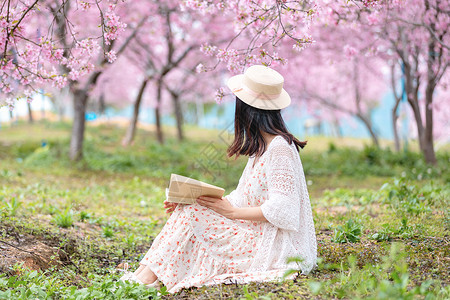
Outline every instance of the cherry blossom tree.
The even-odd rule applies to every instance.
[[[156,87],[156,95],[157,104],[155,108],[155,112],[157,139],[162,144],[164,140],[161,122],[161,115],[160,108],[164,86],[164,80],[167,75],[178,66],[181,62],[187,58],[189,53],[200,46],[195,36],[191,31],[196,31],[191,27],[194,21],[188,13],[182,12],[177,4],[158,2],[153,11],[151,23],[136,38],[131,48],[130,59],[140,66],[144,74],[134,105],[133,116],[126,134],[122,142],[123,145],[129,145],[132,141],[135,134],[141,100],[147,85],[149,81],[154,80]]]
[[[202,53],[197,53],[197,60],[192,53],[191,56],[191,61],[195,63],[188,65],[184,64],[175,70],[168,76],[164,82],[164,87],[172,103],[172,107],[176,122],[178,139],[182,141],[184,137],[183,128],[184,118],[182,108],[182,101],[185,102],[195,103],[197,105],[202,105],[205,103],[214,101],[213,95],[217,92],[217,88],[222,84],[221,80],[224,76],[225,70],[215,69],[215,72],[196,72],[202,65],[195,62],[201,61],[205,61],[203,56],[199,55]]]
[[[286,82],[289,89],[293,92],[294,98],[306,103],[310,113],[318,119],[337,124],[344,118],[354,117],[364,125],[375,146],[379,146],[378,134],[371,116],[372,112],[379,104],[383,95],[389,89],[382,71],[386,63],[371,50],[374,42],[371,35],[360,31],[357,25],[345,23],[336,24],[329,16],[323,7],[320,16],[310,28],[310,32],[314,39],[314,44],[298,53],[293,47],[289,47],[289,43],[280,51],[280,55],[287,58],[288,64],[283,71],[287,75]]]
[[[441,81],[448,69],[449,63],[449,51],[450,5],[448,1],[432,0],[418,0],[407,2],[389,2],[385,5],[375,5],[362,10],[357,10],[343,17],[342,14],[334,14],[335,21],[344,19],[348,22],[357,23],[361,30],[374,36],[374,40],[377,46],[376,51],[380,53],[384,53],[394,58],[405,82],[405,90],[406,98],[414,116],[419,145],[426,161],[432,164],[437,163],[434,148],[434,135],[433,104],[435,100],[441,93],[436,91],[442,88]]]
[[[77,75],[72,75],[69,81],[70,90],[73,95],[74,111],[74,116],[69,154],[71,159],[76,160],[82,158],[82,147],[84,138],[85,120],[85,114],[90,92],[97,83],[100,75],[103,73],[108,64],[112,62],[120,55],[121,55],[142,26],[149,15],[147,10],[137,16],[129,14],[131,9],[125,9],[121,12],[132,20],[135,19],[133,26],[128,26],[128,31],[126,37],[122,39],[116,39],[110,42],[107,40],[103,40],[103,53],[98,54],[97,61],[97,65],[93,67],[93,71],[83,78],[77,77]],[[64,31],[65,25],[65,20],[58,19],[57,23],[62,43],[66,49],[70,49],[68,40],[67,31]],[[111,16],[106,19],[107,24],[115,22],[117,28],[126,28],[125,24],[120,22],[118,17]],[[62,70],[70,75],[74,72],[63,65]],[[54,14],[58,15],[58,11],[53,11]]]
[[[300,63],[289,63],[289,70],[298,70],[291,73],[298,74],[297,78],[290,77],[287,81],[293,83],[288,85],[295,98],[307,104],[310,113],[318,119],[340,124],[343,118],[354,117],[361,121],[365,127],[375,146],[379,147],[378,134],[371,116],[372,111],[378,106],[382,96],[386,89],[382,75],[378,71],[379,63],[364,61],[355,57],[351,60],[334,61],[326,60],[322,62],[314,63],[314,59],[309,57],[303,56],[304,61]],[[315,52],[313,47],[310,48],[311,52]]]
[[[24,95],[31,99],[31,93],[39,88],[44,88],[50,84],[60,89],[69,84],[73,96],[74,110],[74,118],[70,148],[70,159],[81,159],[85,122],[85,113],[90,91],[107,65],[115,60],[124,50],[129,42],[135,35],[142,22],[128,26],[122,22],[120,17],[117,13],[123,6],[116,7],[113,2],[107,1],[82,2],[79,4],[67,1],[49,0],[47,1],[36,1],[30,5],[26,2],[18,1],[8,1],[2,10],[2,36],[0,43],[3,53],[1,64],[2,76],[1,85],[3,94],[10,95],[6,102],[12,109],[14,105],[13,96],[18,97]],[[126,27],[128,32],[126,38],[121,39],[118,46],[116,42]],[[137,16],[125,14],[132,21]]]
[[[335,53],[345,55],[368,66],[368,61],[377,61],[378,67],[368,67],[369,70],[377,70],[391,69],[391,89],[394,93],[396,100],[392,109],[392,115],[395,137],[396,133],[397,108],[402,96],[398,91],[400,81],[404,82],[404,93],[412,111],[416,126],[418,141],[427,163],[436,163],[434,150],[435,124],[433,120],[435,101],[441,102],[440,98],[446,94],[446,84],[442,81],[447,71],[449,54],[448,50],[449,38],[448,30],[450,22],[449,11],[449,3],[445,1],[416,1],[405,3],[398,1],[368,1],[347,3],[336,1],[325,4],[320,8],[320,16],[310,30],[317,48],[311,47],[293,58],[289,64],[292,71],[292,60],[298,60],[302,62],[299,66],[308,66],[311,61],[314,69],[323,69],[322,78],[329,78],[322,83],[326,85],[339,80],[340,72],[332,75],[333,69],[322,62],[336,60]],[[360,82],[366,83],[367,88],[360,89],[366,92],[374,83],[367,85],[367,78],[361,77]],[[313,93],[320,94],[323,89],[317,86],[309,93],[312,98]],[[354,102],[353,105],[344,107],[346,111],[359,108]],[[338,111],[337,98],[332,95],[332,104]],[[313,51],[313,55],[308,55],[308,50]],[[368,122],[360,118],[367,127]],[[352,80],[345,80],[343,84]],[[359,94],[355,92],[355,98]],[[437,126],[443,126],[441,122]]]
[[[190,92],[199,90],[201,80],[197,74],[195,73],[195,69],[190,69],[184,70],[180,68],[168,76],[164,82],[164,87],[167,92],[170,96],[171,101],[176,122],[178,140],[182,141],[184,138],[183,127],[184,119],[180,101],[183,96],[186,97]]]
[[[73,8],[71,2],[54,0],[42,1],[10,1],[3,1],[0,12],[0,71],[1,78],[0,85],[2,93],[11,109],[14,107],[14,98],[24,96],[30,100],[32,92],[49,85],[60,88],[67,84],[68,80],[81,77],[90,73],[93,69],[97,53],[100,49],[97,41],[101,39],[105,45],[109,45],[116,39],[126,26],[115,13],[116,6],[108,1],[104,1],[95,5],[84,2],[79,7]],[[92,24],[88,32],[79,33],[77,27],[81,22],[89,20]],[[104,58],[112,58],[115,53],[103,51]],[[67,69],[67,73],[60,72]]]

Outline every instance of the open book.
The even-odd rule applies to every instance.
[[[189,204],[193,204],[199,196],[208,196],[217,198],[221,198],[223,196],[225,189],[206,183],[187,177],[175,174],[171,174],[169,186],[166,190],[166,195],[167,201],[176,203]]]

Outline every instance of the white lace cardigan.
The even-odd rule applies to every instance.
[[[254,172],[257,168],[252,168],[255,157],[250,157],[239,181],[238,187],[225,197],[236,207],[245,207],[249,203],[255,203],[255,201],[249,201],[248,197],[260,197],[265,200],[261,205],[262,213],[268,221],[264,223],[263,240],[249,272],[253,272],[295,268],[300,268],[303,274],[307,274],[315,267],[317,258],[317,245],[314,225],[308,192],[302,165],[299,155],[294,143],[289,144],[283,137],[278,135],[271,142],[264,153],[257,162],[260,168],[258,172],[259,176],[255,176]],[[296,263],[287,264],[286,259],[290,257],[301,257],[303,260],[299,267]],[[261,182],[265,184],[256,184]]]

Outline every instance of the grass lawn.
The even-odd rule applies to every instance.
[[[126,149],[119,145],[125,129],[111,124],[87,127],[84,160],[76,163],[67,160],[70,124],[40,122],[33,125],[21,123],[0,129],[0,299],[139,299],[157,297],[156,292],[134,285],[127,285],[116,281],[121,276],[115,267],[126,261],[134,270],[167,219],[163,209],[164,191],[171,173],[189,176],[224,187],[227,194],[235,189],[247,158],[230,159],[226,157],[226,149],[231,137],[225,132],[188,127],[186,141],[176,141],[174,128],[167,127],[165,145],[158,145],[153,129],[139,130],[134,144]],[[312,205],[318,242],[319,262],[317,269],[307,276],[301,275],[294,281],[213,286],[184,290],[175,295],[158,296],[167,299],[263,299],[335,298],[410,299],[415,297],[429,299],[448,299],[450,295],[450,210],[447,205],[450,195],[449,152],[438,152],[438,165],[426,166],[420,154],[412,151],[393,152],[387,148],[377,149],[363,145],[369,141],[312,137],[301,154]]]

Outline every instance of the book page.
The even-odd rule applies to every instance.
[[[225,190],[222,188],[200,181],[191,178],[176,174],[171,174],[169,186],[166,190],[166,197],[167,201],[176,203],[189,204],[193,204],[199,196],[208,196],[216,198],[221,198],[223,195]]]

